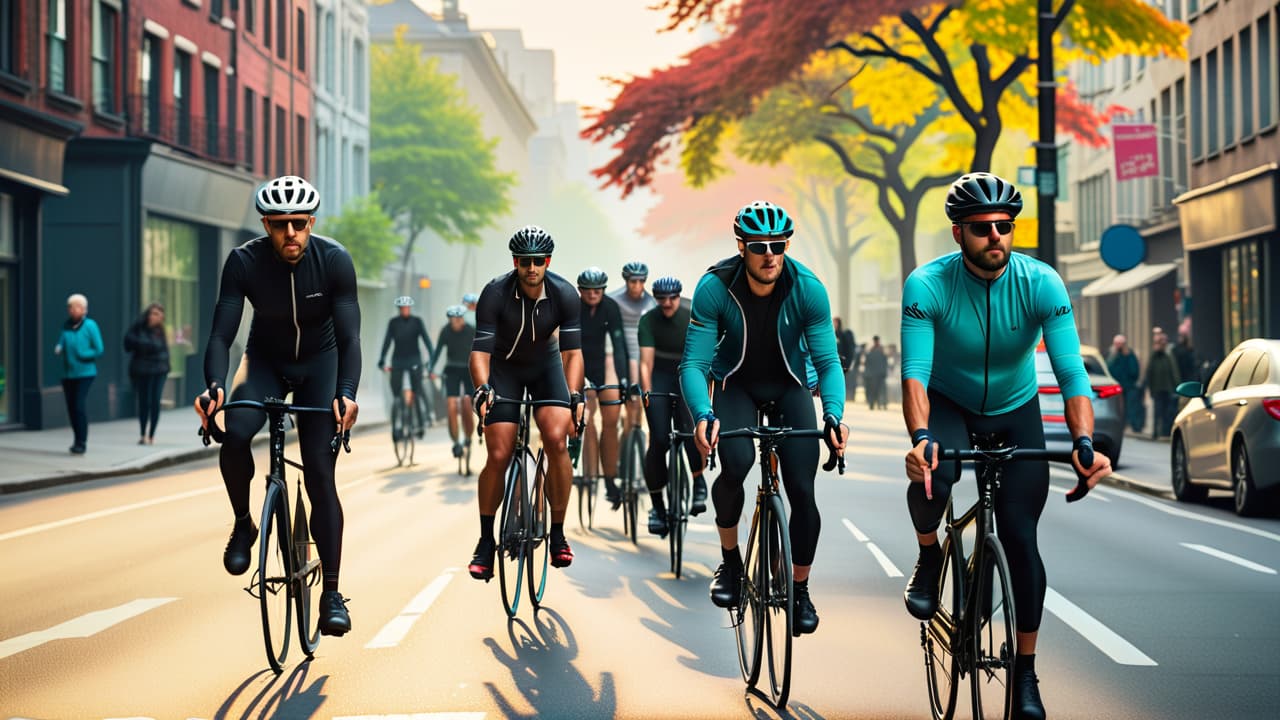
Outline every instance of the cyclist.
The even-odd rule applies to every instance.
[[[466,315],[464,316],[473,327],[475,326],[475,316],[476,308],[479,296],[475,293],[465,293],[461,299],[461,303],[464,307]]]
[[[462,305],[453,305],[446,309],[447,323],[441,329],[433,352],[427,365],[432,379],[437,377],[434,369],[440,356],[445,355],[445,365],[443,377],[443,394],[446,398],[449,434],[453,443],[452,450],[455,459],[464,455],[464,441],[458,433],[460,398],[470,398],[474,391],[468,368],[469,356],[475,335],[475,328],[465,321],[466,308]],[[465,446],[470,446],[474,427],[474,421],[470,412],[463,412],[461,417],[465,439]]]
[[[627,377],[635,380],[639,377],[638,363],[639,355],[637,328],[641,316],[656,306],[656,300],[646,291],[645,286],[649,272],[648,266],[644,262],[632,261],[623,265],[622,272],[625,286],[609,293],[609,297],[616,301],[621,311],[629,361]],[[629,431],[639,425],[642,411],[640,397],[629,398],[627,405],[625,429]]]
[[[581,272],[577,279],[581,303],[581,323],[582,353],[585,377],[595,387],[606,385],[605,339],[609,339],[617,382],[625,387],[628,383],[629,355],[624,335],[623,323],[618,304],[613,298],[604,296],[609,277],[601,268],[593,266]],[[595,433],[594,424],[595,409],[599,406],[602,424],[597,445],[598,459],[605,481],[607,498],[615,510],[621,505],[622,495],[616,481],[619,443],[618,423],[621,405],[599,405],[599,401],[617,401],[622,395],[617,389],[600,391],[586,400],[585,426],[588,432]]]
[[[906,456],[908,505],[920,548],[918,561],[905,593],[906,609],[916,618],[927,621],[937,611],[939,578],[943,560],[936,532],[961,468],[957,462],[938,462],[936,452],[939,447],[968,448],[970,433],[1000,433],[1006,442],[1025,448],[1045,448],[1037,391],[1034,351],[1042,335],[1064,399],[1067,422],[1075,439],[1073,457],[1077,472],[1087,478],[1090,488],[1111,471],[1106,455],[1095,453],[1091,467],[1080,467],[1079,450],[1092,447],[1093,416],[1088,379],[1083,366],[1070,300],[1060,277],[1049,265],[1011,250],[1015,219],[1022,207],[1021,195],[1011,182],[984,172],[963,175],[951,185],[944,205],[959,249],[915,269],[907,279],[903,290],[902,365],[904,416],[913,447]],[[1023,462],[1009,465],[995,502],[996,525],[1010,567],[1017,621],[1014,698],[1015,718],[1045,718],[1033,665],[1046,588],[1046,575],[1037,544],[1037,524],[1048,494],[1049,475],[1047,462]],[[935,352],[945,352],[945,362],[935,362]]]
[[[714,265],[703,276],[694,292],[690,323],[680,369],[682,394],[696,422],[695,440],[701,453],[709,454],[717,443],[722,421],[726,430],[754,425],[758,407],[773,401],[778,416],[769,418],[771,424],[799,429],[816,429],[810,372],[815,373],[822,400],[825,437],[828,447],[843,454],[846,429],[841,426],[845,389],[832,326],[828,295],[823,285],[809,269],[785,255],[795,226],[786,211],[773,203],[757,201],[740,208],[733,223],[739,253]],[[795,587],[794,620],[796,634],[812,633],[820,621],[809,595],[808,583],[821,523],[813,490],[820,449],[809,439],[784,440],[780,448],[781,473],[792,512],[789,529],[793,555]],[[711,601],[719,607],[737,607],[744,564],[738,548],[738,524],[745,500],[743,482],[755,460],[754,446],[748,438],[727,439],[720,452],[721,472],[711,490],[723,557],[710,588]],[[715,382],[716,391],[713,404],[707,382]]]
[[[315,415],[299,415],[297,425],[307,493],[312,505],[310,527],[324,568],[319,623],[322,633],[341,636],[352,629],[350,618],[338,586],[344,518],[335,483],[336,454],[329,446],[335,430],[350,430],[359,413],[355,397],[360,375],[359,311],[355,270],[350,255],[337,241],[311,233],[320,196],[311,184],[298,176],[283,176],[264,183],[255,192],[255,204],[267,233],[232,250],[225,263],[204,362],[206,388],[195,404],[203,426],[224,401],[230,347],[237,333],[246,298],[254,311],[245,352],[230,393],[231,399],[283,398],[290,390],[297,405],[334,407],[334,422]],[[255,468],[250,441],[267,420],[262,410],[237,408],[225,412],[225,438],[220,451],[220,467],[236,520],[222,560],[228,572],[238,576],[247,570],[257,531],[250,516],[249,495]]]
[[[672,404],[667,397],[649,401],[648,392],[679,393],[679,363],[683,355],[691,310],[681,301],[682,283],[676,277],[667,276],[657,279],[652,286],[652,293],[659,306],[641,316],[638,327],[638,344],[640,348],[640,381],[649,429],[649,443],[644,462],[644,472],[652,503],[648,524],[650,533],[665,537],[669,531],[663,491],[668,481],[667,455],[670,448],[670,437]],[[688,442],[686,451],[693,480],[690,513],[695,516],[706,510],[707,487],[703,475],[703,459],[698,453],[696,444]],[[679,401],[674,420],[675,427],[682,432],[690,432],[694,426],[685,402]]]
[[[551,508],[550,554],[553,567],[562,568],[570,566],[574,556],[562,529],[572,483],[572,467],[566,445],[568,436],[576,437],[582,402],[583,369],[580,322],[581,303],[570,282],[549,270],[554,241],[548,232],[532,224],[516,231],[508,241],[515,269],[492,280],[482,291],[477,305],[476,335],[470,358],[470,373],[475,386],[474,407],[486,430],[487,461],[479,476],[479,501],[481,536],[468,569],[473,578],[492,579],[495,548],[494,523],[503,490],[503,475],[512,454],[520,412],[514,404],[494,404],[494,395],[519,400],[527,389],[532,400],[558,402],[533,409],[547,461],[547,487]],[[559,340],[552,335],[559,328]]]
[[[389,373],[391,392],[394,399],[402,390],[402,378],[407,373],[414,398],[414,412],[417,422],[416,437],[422,438],[429,413],[427,396],[423,389],[422,378],[422,358],[418,349],[419,340],[426,347],[428,357],[434,356],[434,350],[421,317],[411,315],[415,300],[408,296],[400,296],[393,301],[398,310],[398,315],[390,319],[387,326],[377,366],[381,370]],[[394,348],[390,367],[386,367],[385,360],[389,349],[394,342]]]

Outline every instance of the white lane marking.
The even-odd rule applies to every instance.
[[[1133,492],[1109,490],[1104,491],[1109,495],[1126,498],[1168,514],[1228,528],[1274,541],[1280,542],[1280,535],[1243,524],[1203,515],[1185,510],[1173,505],[1171,501],[1159,501],[1145,497]]]
[[[878,547],[875,543],[868,542],[866,546],[877,560],[888,577],[892,578],[897,577],[901,577],[904,575]]]
[[[91,612],[47,629],[29,633],[0,642],[0,660],[54,640],[90,637],[126,620],[176,600],[179,598],[144,598],[134,600],[114,608]]]
[[[843,523],[859,542],[867,542],[869,538],[863,533],[848,519],[844,517]]]
[[[1221,550],[1203,545],[1182,542],[1182,546],[1235,564],[1248,569],[1265,574],[1276,575],[1277,571],[1274,569],[1248,560]]]
[[[373,715],[343,716],[335,716],[332,720],[483,720],[486,716],[486,712],[435,712],[433,713],[420,713]]]
[[[452,579],[454,570],[450,569],[427,585],[418,595],[413,598],[400,614],[387,623],[364,648],[368,649],[396,647],[410,631],[418,619],[426,612]]]
[[[1050,586],[1046,593],[1044,607],[1075,630],[1079,634],[1118,664],[1136,666],[1157,666],[1156,662],[1133,645],[1075,604],[1064,597]]]

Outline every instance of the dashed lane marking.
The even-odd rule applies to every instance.
[[[364,648],[368,649],[396,647],[410,631],[419,618],[424,615],[450,582],[456,569],[450,569],[429,583],[418,595],[413,598],[400,614],[387,623]]]
[[[1134,666],[1157,666],[1156,662],[1133,645],[1092,616],[1049,586],[1043,606],[1118,664]]]
[[[0,642],[0,660],[54,640],[82,638],[90,637],[124,621],[171,602],[178,598],[145,598],[134,600],[114,608],[91,612],[47,629],[25,634]]]
[[[1182,546],[1237,565],[1259,573],[1277,575],[1276,570],[1215,548],[1203,545],[1182,542]]]
[[[887,576],[891,578],[904,576],[903,574],[881,549],[874,542],[869,542],[869,538],[861,531],[847,518],[842,518],[843,523],[858,541],[864,544],[883,569]]]

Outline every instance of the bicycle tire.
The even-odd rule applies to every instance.
[[[971,620],[972,638],[971,694],[974,720],[1008,719],[1012,711],[1013,672],[1016,647],[1016,615],[1007,561],[1001,544],[993,534],[984,539],[984,558],[976,576],[977,585],[973,588],[974,610]]]
[[[526,545],[525,541],[526,515],[524,511],[525,501],[525,469],[521,458],[513,457],[508,467],[503,502],[500,510],[501,520],[496,552],[503,607],[509,617],[514,617],[518,610],[523,581]]]
[[[638,542],[638,527],[639,507],[641,500],[640,486],[644,484],[643,474],[645,447],[645,440],[643,431],[637,427],[633,432],[631,444],[632,457],[624,495],[626,501],[629,525],[629,534],[633,545]]]
[[[965,597],[963,564],[958,545],[952,543],[951,535],[947,535],[942,541],[943,565],[940,579],[938,611],[928,623],[921,623],[921,642],[925,657],[926,682],[929,694],[930,707],[933,720],[951,720],[954,714],[959,684],[960,657],[957,653],[961,640],[958,628],[963,621],[961,608]]]
[[[550,553],[550,504],[546,476],[546,463],[543,450],[540,448],[535,459],[531,451],[526,450],[529,457],[534,459],[535,472],[527,496],[533,498],[530,508],[527,560],[529,591],[531,601],[535,609],[541,606],[547,583]]]
[[[754,512],[743,561],[744,567],[738,607],[730,611],[735,632],[740,670],[744,681],[748,687],[756,687],[761,667],[763,616],[763,596],[761,592],[763,586],[756,584],[760,566],[760,539],[764,534],[762,530],[762,510],[758,505]]]
[[[682,576],[682,558],[685,535],[687,528],[689,505],[689,481],[685,458],[679,443],[673,443],[669,453],[668,466],[671,470],[668,485],[668,516],[671,564],[671,571],[678,580]]]
[[[403,466],[411,462],[411,454],[412,434],[408,419],[408,408],[402,397],[397,397],[392,407],[391,424],[391,430],[393,442],[393,447],[398,466]]]
[[[282,670],[288,651],[293,620],[292,615],[293,605],[290,587],[293,568],[292,541],[284,498],[277,483],[268,481],[259,530],[259,563],[254,582],[259,600],[265,649],[270,666],[278,675]]]
[[[769,673],[770,696],[776,708],[784,708],[789,696],[791,681],[792,643],[794,635],[794,585],[792,559],[785,509],[780,496],[772,495],[767,498],[768,511],[765,515],[764,527],[768,528],[767,543],[761,542],[761,575],[765,580],[766,599],[764,615],[765,630],[762,634]]]
[[[302,498],[302,489],[298,486],[295,498],[295,507],[292,519],[293,527],[292,538],[297,571],[294,575],[293,591],[296,602],[297,629],[300,648],[309,659],[314,657],[314,653],[320,642],[319,619],[319,586],[323,581],[322,567],[318,557],[311,557],[315,550],[310,538],[306,507]]]

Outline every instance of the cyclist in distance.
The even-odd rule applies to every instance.
[[[634,380],[638,378],[638,364],[639,352],[637,338],[637,328],[641,316],[656,306],[656,301],[645,288],[649,272],[648,266],[644,262],[632,261],[625,264],[622,269],[622,275],[625,283],[623,287],[608,294],[609,297],[616,301],[621,311],[629,361],[626,377]],[[640,397],[628,399],[625,424],[625,429],[630,430],[640,423],[642,409]]]
[[[475,314],[479,295],[475,293],[465,293],[461,299],[461,303],[464,307],[468,323],[475,327]]]
[[[613,364],[617,383],[625,387],[628,383],[629,357],[621,313],[615,300],[604,293],[609,278],[601,268],[593,266],[581,272],[577,279],[581,303],[581,321],[582,353],[585,377],[595,387],[606,384],[605,337],[611,344]],[[597,446],[599,469],[604,478],[607,498],[615,511],[622,502],[622,495],[616,480],[618,464],[619,438],[618,423],[621,405],[599,405],[600,401],[618,401],[622,395],[618,389],[597,391],[594,397],[587,397],[585,428],[587,433],[594,433],[594,413],[599,407],[602,422]],[[597,468],[592,468],[583,475],[593,475]]]
[[[519,401],[527,389],[533,401],[552,401],[556,404],[536,407],[533,412],[547,460],[547,491],[551,506],[550,559],[552,566],[562,568],[570,566],[574,557],[563,530],[573,471],[566,445],[569,436],[576,437],[581,415],[583,376],[580,318],[581,302],[571,283],[549,270],[555,241],[544,229],[531,225],[516,231],[508,241],[515,269],[488,282],[478,300],[476,334],[470,358],[470,373],[476,388],[472,403],[485,428],[487,461],[480,474],[478,498],[481,536],[468,569],[473,579],[492,579],[495,548],[494,526],[503,491],[504,474],[512,454],[521,411],[516,405],[494,402],[495,395]]]
[[[1042,336],[1064,399],[1066,420],[1074,438],[1073,463],[1090,488],[1111,471],[1108,458],[1097,452],[1090,468],[1079,465],[1080,450],[1092,447],[1093,417],[1090,386],[1083,364],[1070,300],[1063,282],[1051,266],[1011,250],[1016,217],[1022,208],[1022,196],[1010,182],[982,171],[961,176],[951,186],[944,205],[958,249],[913,270],[903,290],[902,355],[903,414],[913,447],[906,455],[907,501],[920,548],[918,561],[904,595],[909,614],[925,622],[937,611],[939,579],[943,558],[936,533],[960,470],[959,462],[937,462],[939,448],[969,448],[971,433],[999,433],[1005,442],[1021,448],[1045,448],[1033,355]],[[1035,672],[1036,643],[1046,592],[1046,575],[1037,544],[1037,525],[1048,495],[1049,473],[1047,461],[1008,464],[995,503],[996,526],[1010,568],[1017,628],[1013,706],[1016,718],[1045,718]]]
[[[841,426],[845,389],[825,287],[809,269],[785,255],[795,226],[786,211],[773,203],[756,201],[739,209],[733,224],[739,253],[712,266],[700,279],[693,297],[690,322],[680,372],[682,394],[696,422],[695,439],[701,454],[709,454],[717,444],[719,431],[755,425],[757,408],[774,401],[777,417],[768,418],[771,425],[802,429],[817,429],[808,371],[813,367],[822,399],[825,439],[829,448],[842,454],[847,430]],[[793,438],[780,443],[781,475],[791,510],[789,530],[794,566],[794,620],[796,633],[813,633],[820,621],[809,594],[808,581],[821,527],[814,489],[820,448],[811,439]],[[720,451],[721,471],[711,490],[723,557],[710,588],[712,602],[723,608],[738,607],[743,567],[737,528],[745,500],[743,483],[755,460],[754,443],[748,438],[727,439]],[[707,383],[715,385],[714,403]]]
[[[320,195],[311,184],[298,176],[283,176],[264,183],[255,192],[255,204],[267,233],[232,250],[224,265],[204,362],[206,389],[194,404],[203,426],[224,401],[229,349],[237,333],[246,299],[254,310],[245,350],[229,398],[260,401],[292,392],[294,404],[334,408],[333,422],[317,415],[299,414],[297,424],[306,490],[312,506],[309,525],[324,569],[319,624],[323,634],[340,636],[351,630],[351,620],[338,587],[343,531],[343,513],[335,485],[336,451],[329,446],[335,430],[347,431],[355,424],[359,408],[355,400],[361,370],[360,319],[354,263],[345,248],[333,239],[311,234]],[[244,573],[250,565],[250,550],[258,535],[249,511],[250,485],[255,469],[250,441],[266,422],[265,411],[239,408],[225,412],[225,437],[219,455],[220,468],[236,520],[223,557],[225,569],[234,576]]]
[[[640,348],[640,378],[649,430],[649,443],[644,462],[644,473],[652,504],[648,524],[650,533],[664,537],[669,533],[667,513],[663,491],[669,480],[667,462],[672,424],[672,404],[669,398],[649,399],[648,392],[680,394],[679,364],[683,355],[691,310],[683,304],[681,296],[683,285],[678,278],[668,276],[657,279],[652,285],[652,293],[659,306],[643,315],[638,326],[638,344]],[[704,459],[699,454],[695,443],[687,442],[685,447],[693,482],[690,513],[696,516],[706,510],[707,488],[703,473]],[[680,432],[692,432],[693,424],[686,404],[681,399],[676,405],[674,422]]]
[[[464,455],[465,446],[469,446],[474,429],[474,419],[469,411],[462,412],[463,437],[458,434],[460,404],[461,398],[470,398],[474,391],[468,367],[470,354],[475,335],[475,328],[465,321],[466,308],[462,305],[453,305],[446,309],[447,322],[441,329],[433,352],[428,363],[428,369],[433,380],[437,377],[434,369],[441,355],[445,356],[445,367],[443,373],[443,394],[446,398],[449,434],[453,443],[452,450],[454,458]]]
[[[421,317],[412,314],[414,299],[408,296],[400,296],[393,301],[399,313],[389,320],[376,367],[389,373],[390,385],[393,398],[402,391],[403,376],[407,373],[414,396],[414,412],[417,422],[416,437],[423,438],[428,411],[428,399],[422,385],[422,358],[418,348],[419,340],[426,349],[428,357],[434,356],[434,350]],[[390,368],[385,365],[386,355],[394,342]]]

